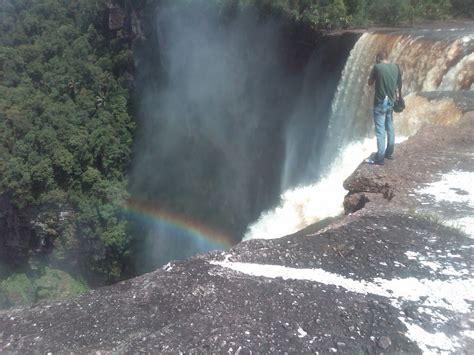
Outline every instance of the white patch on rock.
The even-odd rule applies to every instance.
[[[271,278],[277,278],[318,282],[327,285],[342,287],[349,291],[364,294],[372,294],[385,297],[410,301],[417,301],[421,298],[426,298],[422,303],[427,306],[439,307],[457,312],[466,313],[470,309],[468,301],[474,301],[474,279],[454,279],[445,281],[410,278],[388,280],[377,277],[373,282],[353,280],[337,274],[320,269],[305,269],[293,268],[275,265],[234,262],[225,262],[211,261],[212,264],[250,275]]]
[[[308,333],[305,331],[300,327],[298,329],[298,336],[299,338],[303,338],[303,337],[307,336]]]
[[[417,258],[421,255],[418,252],[408,251],[406,252],[405,253],[405,254],[409,260],[417,260]]]
[[[429,333],[419,326],[415,324],[413,324],[402,318],[398,319],[406,326],[408,330],[405,335],[410,339],[416,342],[424,354],[440,354],[441,351],[448,352],[454,352],[460,345],[455,337],[450,338],[445,334],[440,332],[436,333]]]
[[[373,282],[355,280],[320,269],[302,269],[273,265],[269,265],[223,261],[212,261],[211,264],[216,265],[239,272],[258,277],[277,278],[296,280],[311,281],[343,288],[351,292],[362,294],[371,294],[388,298],[391,304],[398,309],[402,309],[405,302],[417,302],[421,312],[431,316],[433,326],[437,329],[445,323],[448,318],[435,309],[443,309],[455,314],[472,312],[471,305],[474,300],[474,279],[451,279],[446,281],[409,278],[388,280],[376,277]],[[431,333],[401,316],[400,319],[408,330],[406,336],[417,344],[425,354],[445,352],[454,352],[462,348],[461,339],[455,336],[448,336],[441,332]],[[298,328],[299,335],[306,334],[301,332]]]
[[[460,230],[467,234],[470,238],[474,239],[474,217],[472,216],[467,216],[469,217],[464,217],[457,219],[453,219],[445,221],[444,224],[450,227],[452,227]]]
[[[431,195],[438,201],[444,201],[454,203],[466,204],[471,207],[474,207],[474,172],[457,171],[453,171],[442,176],[441,180],[427,185],[417,191],[420,194],[426,194]]]
[[[462,332],[463,336],[468,337],[472,339],[474,339],[474,330],[467,330]]]
[[[442,314],[442,313],[435,309],[427,307],[419,307],[418,310],[418,312],[428,315],[433,318],[440,321],[445,322],[449,321],[449,318],[448,318]]]
[[[454,312],[467,313],[470,309],[469,301],[474,301],[474,295],[472,291],[474,288],[474,279],[462,280],[464,279],[446,280],[448,281],[419,279],[411,278],[386,280],[382,279],[375,279],[374,281],[379,284],[383,291],[393,290],[391,297],[411,301],[418,301],[426,297],[422,304],[427,306],[443,308]]]
[[[435,272],[436,272],[443,268],[443,267],[440,263],[436,261],[420,260],[420,264],[428,268],[429,268]]]
[[[170,271],[173,269],[173,265],[170,263],[172,262],[168,263],[164,266],[163,267],[164,270],[169,272]]]

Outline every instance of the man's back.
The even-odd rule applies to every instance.
[[[371,77],[375,82],[375,92],[374,103],[379,104],[383,102],[387,96],[392,104],[395,101],[396,91],[398,83],[399,73],[399,68],[397,65],[388,63],[378,63],[374,65],[371,75]]]

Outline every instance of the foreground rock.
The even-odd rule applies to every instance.
[[[7,353],[43,353],[94,352],[109,353],[146,352],[248,353],[258,351],[266,353],[283,352],[297,353],[312,352],[369,353],[474,352],[472,306],[474,302],[472,256],[473,236],[443,224],[439,221],[469,221],[474,211],[474,193],[462,179],[442,179],[447,176],[470,178],[474,172],[474,113],[467,113],[459,123],[444,127],[429,127],[396,148],[396,159],[382,167],[363,165],[344,183],[350,192],[346,202],[347,210],[354,213],[321,228],[311,227],[294,235],[275,240],[255,240],[243,243],[226,252],[215,252],[183,262],[170,264],[160,270],[62,302],[13,309],[0,313],[0,351]],[[454,193],[446,198],[437,184],[446,181],[442,187]]]

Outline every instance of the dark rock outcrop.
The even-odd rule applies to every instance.
[[[50,204],[46,205],[30,207],[18,207],[13,204],[10,197],[7,194],[0,196],[0,261],[9,264],[10,266],[17,265],[27,262],[29,257],[36,254],[48,254],[53,250],[54,242],[63,231],[72,213],[71,207]]]
[[[107,0],[108,18],[108,26],[109,30],[116,33],[121,37],[129,37],[134,40],[138,38],[143,39],[144,35],[143,30],[143,25],[140,19],[140,11],[147,3],[142,1],[136,2],[130,1]]]

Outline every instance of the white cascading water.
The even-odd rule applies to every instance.
[[[464,57],[458,64],[451,68],[443,79],[440,85],[439,90],[447,91],[460,90],[460,83],[464,79],[474,72],[474,53],[471,54]],[[474,90],[474,83],[470,86],[470,90]]]
[[[373,139],[366,139],[362,141],[350,144],[334,162],[326,176],[314,184],[289,190],[281,195],[281,204],[273,210],[263,213],[257,222],[250,226],[244,240],[255,239],[270,239],[282,237],[293,233],[319,220],[340,214],[342,210],[342,200],[347,192],[342,185],[343,180],[359,165],[360,161],[370,153],[375,143]]]
[[[423,91],[450,90],[472,90],[474,86],[473,54],[474,50],[474,35],[464,30],[445,30],[414,34],[400,33],[366,33],[362,35],[350,53],[333,101],[331,117],[329,121],[328,134],[329,138],[321,158],[328,168],[326,174],[313,184],[288,190],[281,195],[280,204],[274,209],[263,213],[259,219],[249,227],[243,240],[279,238],[296,232],[311,224],[326,218],[339,215],[343,212],[342,201],[347,192],[343,187],[343,182],[355,169],[376,147],[376,143],[373,132],[371,111],[373,96],[372,88],[367,85],[367,80],[377,52],[383,49],[388,52],[390,61],[398,63],[404,74],[403,96]],[[428,119],[411,114],[408,120],[415,121],[420,120],[420,125],[413,121],[402,130],[404,134],[413,135]],[[395,118],[396,132],[400,130],[397,126],[397,118]],[[397,143],[404,139],[398,138]]]

